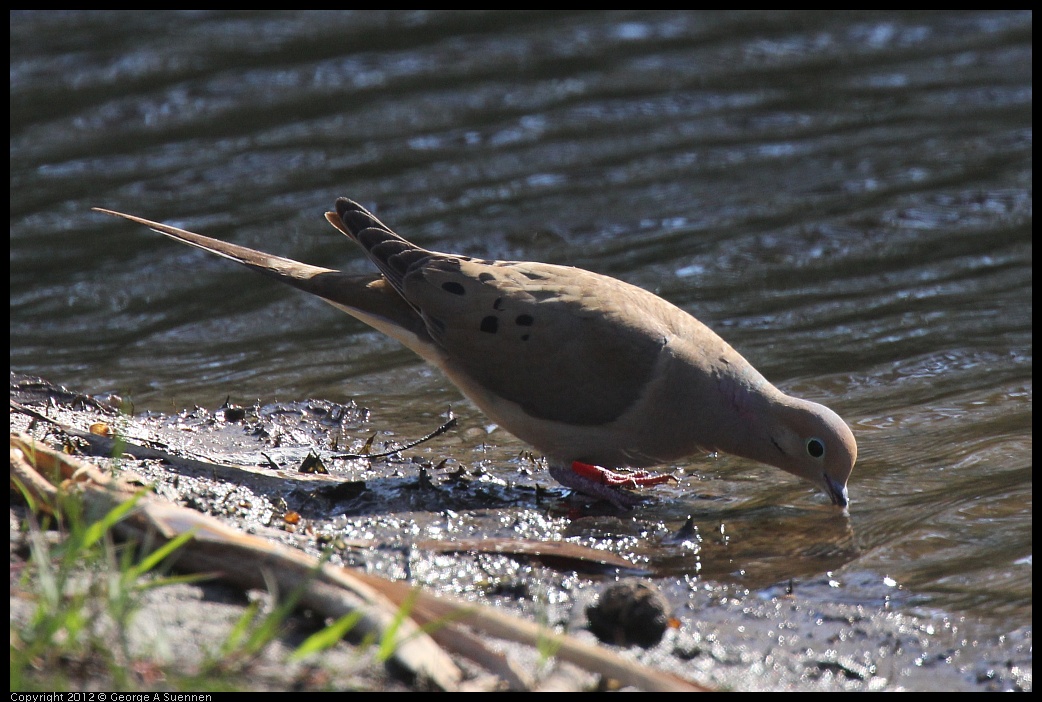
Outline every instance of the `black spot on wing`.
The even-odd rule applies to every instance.
[[[452,281],[448,281],[441,284],[442,289],[447,292],[456,295],[465,295],[465,289],[460,283]]]
[[[494,316],[490,315],[483,318],[480,325],[480,331],[495,334],[498,329],[498,319]]]

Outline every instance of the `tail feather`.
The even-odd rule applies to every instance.
[[[320,274],[337,272],[330,269],[313,266],[216,239],[175,227],[124,213],[95,207],[95,211],[129,220],[146,226],[170,238],[237,262],[263,274],[283,280],[291,284],[307,281]]]
[[[179,228],[127,214],[101,208],[92,208],[96,211],[136,222],[170,238],[201,249],[241,264],[264,275],[321,298],[415,350],[422,356],[429,339],[425,325],[415,309],[402,298],[400,292],[390,289],[385,282],[373,274],[351,275],[335,270],[310,265],[219,240]]]

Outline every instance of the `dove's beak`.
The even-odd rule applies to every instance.
[[[826,474],[823,477],[825,490],[834,505],[846,508],[849,502],[847,488],[845,484],[841,485]]]

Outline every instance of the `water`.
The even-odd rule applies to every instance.
[[[998,634],[1031,623],[1031,435],[1032,15],[1028,13],[160,13],[50,12],[11,14],[11,367],[87,392],[116,391],[132,398],[137,410],[310,397],[356,401],[400,436],[421,436],[451,407],[468,429],[458,455],[507,472],[522,445],[487,423],[442,377],[399,346],[326,305],[139,228],[90,212],[92,205],[126,211],[315,264],[364,272],[369,264],[321,218],[338,195],[356,198],[407,237],[428,248],[491,258],[539,260],[585,267],[652,289],[707,322],[784,390],[828,404],[849,421],[860,443],[849,520],[838,516],[812,488],[772,469],[725,457],[695,457],[679,466],[686,478],[640,516],[668,532],[693,515],[703,544],[692,552],[647,538],[645,555],[662,570],[761,586],[829,571],[852,580],[897,581],[901,604],[971,617]]]

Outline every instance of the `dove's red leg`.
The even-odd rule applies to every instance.
[[[633,488],[658,485],[672,480],[677,481],[673,475],[651,473],[644,471],[638,471],[626,474],[617,473],[599,466],[589,464],[578,461],[573,461],[571,469],[574,473],[580,476],[605,485]]]
[[[549,472],[561,484],[578,492],[610,502],[621,509],[627,509],[643,502],[642,496],[629,492],[623,487],[637,487],[660,484],[672,480],[677,480],[673,476],[652,474],[642,471],[628,475],[621,475],[599,467],[576,461],[570,466],[563,466],[550,463]]]

